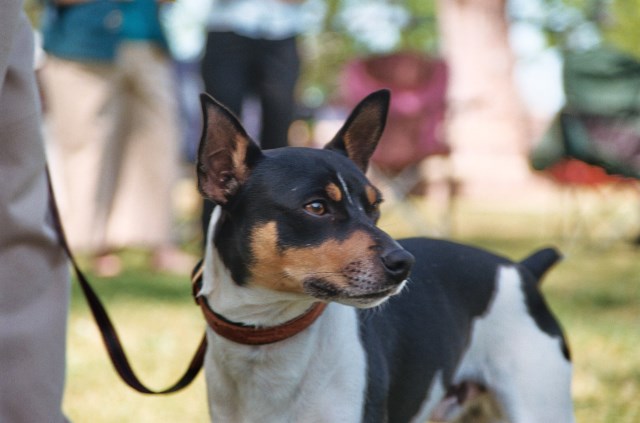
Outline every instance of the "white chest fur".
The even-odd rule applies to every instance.
[[[209,330],[208,335],[209,345],[205,362],[205,367],[211,418],[215,422],[243,423],[258,422],[328,422],[361,422],[366,373],[365,356],[359,340],[355,309],[332,303],[320,318],[306,331],[279,343],[257,347],[236,344],[226,340]]]

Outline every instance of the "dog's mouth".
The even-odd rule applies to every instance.
[[[304,281],[304,289],[307,294],[324,301],[332,301],[360,308],[367,308],[376,306],[387,300],[390,297],[399,293],[405,285],[406,281],[396,284],[375,289],[370,288],[366,289],[351,287],[341,287],[322,279],[312,278]]]

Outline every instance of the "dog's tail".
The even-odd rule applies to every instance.
[[[562,256],[557,249],[550,247],[538,250],[521,261],[520,264],[530,272],[536,279],[539,284],[546,272],[562,258]]]

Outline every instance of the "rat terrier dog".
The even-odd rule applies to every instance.
[[[287,148],[262,151],[225,107],[203,94],[204,128],[198,155],[197,172],[200,193],[217,204],[210,221],[201,283],[195,293],[208,323],[205,368],[211,419],[215,423],[409,422],[444,421],[457,417],[468,399],[480,393],[491,397],[500,409],[500,420],[515,423],[569,423],[574,421],[570,389],[572,367],[563,333],[538,289],[538,280],[560,258],[554,249],[544,249],[517,263],[482,250],[442,240],[415,238],[396,241],[376,226],[382,196],[363,174],[385,126],[390,94],[384,90],[369,95],[353,111],[335,137],[323,149]]]

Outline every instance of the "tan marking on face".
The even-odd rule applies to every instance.
[[[291,279],[283,272],[282,257],[278,250],[277,242],[278,238],[277,227],[275,222],[269,222],[253,230],[251,238],[251,250],[253,255],[254,261],[250,269],[251,277],[253,283],[279,291],[294,292],[301,292],[301,286]]]
[[[343,241],[329,240],[317,246],[308,248],[293,248],[284,252],[286,272],[301,283],[307,278],[314,277],[327,281],[339,288],[349,288],[349,279],[346,273],[348,268],[355,265],[364,267],[370,262],[375,253],[370,247],[375,243],[366,232],[358,231]]]
[[[346,288],[350,285],[345,270],[355,264],[365,266],[372,261],[375,255],[375,250],[370,247],[375,243],[368,234],[362,231],[358,231],[343,241],[329,240],[317,246],[305,248],[290,248],[281,253],[276,245],[278,237],[276,223],[270,222],[255,229],[252,234],[251,245],[254,258],[254,263],[250,270],[252,283],[278,291],[300,293],[304,293],[303,284],[306,279],[314,277],[321,278],[339,288]]]
[[[341,201],[343,196],[342,192],[339,187],[335,184],[331,183],[326,186],[325,190],[330,199],[336,202],[340,202]]]
[[[374,205],[378,200],[378,195],[377,191],[373,186],[369,185],[365,187],[365,190],[367,198],[367,199],[371,205]]]

